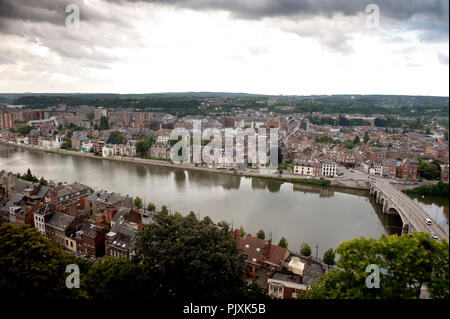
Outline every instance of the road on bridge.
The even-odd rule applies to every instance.
[[[433,222],[431,225],[426,225],[425,220],[427,218],[431,220],[431,217],[415,202],[405,194],[393,186],[388,182],[381,179],[377,178],[375,183],[376,187],[382,191],[384,195],[396,204],[402,211],[402,212],[416,231],[420,232],[424,232],[433,233],[437,235],[439,239],[448,239],[449,237],[447,233],[438,225]]]

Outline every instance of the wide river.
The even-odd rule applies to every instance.
[[[379,208],[374,206],[372,200],[367,198],[367,192],[306,185],[297,185],[258,178],[250,178],[239,176],[138,164],[41,152],[0,144],[0,169],[23,173],[30,167],[33,174],[54,181],[80,182],[99,190],[106,190],[124,195],[139,196],[147,203],[152,202],[158,207],[165,205],[173,212],[178,211],[183,214],[193,211],[202,217],[209,216],[216,222],[224,220],[230,223],[237,229],[241,224],[247,233],[255,234],[260,229],[264,229],[267,238],[271,233],[275,245],[283,235],[287,239],[291,250],[298,251],[302,241],[310,244],[315,256],[317,244],[320,258],[326,249],[335,248],[341,242],[362,236],[378,238],[382,234],[397,233],[402,225],[398,216],[380,214]]]

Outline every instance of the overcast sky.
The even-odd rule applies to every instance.
[[[135,93],[198,91],[209,91],[307,95],[314,94],[392,94],[449,96],[449,9],[448,0],[217,0],[83,0],[0,0],[0,92],[90,92]],[[66,6],[72,2],[80,7],[80,28],[66,27]],[[377,4],[380,11],[379,28],[367,22],[368,15],[365,8],[371,3]]]

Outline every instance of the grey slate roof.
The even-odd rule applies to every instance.
[[[55,212],[51,218],[46,224],[60,230],[64,231],[72,222],[75,218],[73,216],[59,212]]]

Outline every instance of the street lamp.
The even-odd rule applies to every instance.
[[[318,249],[319,243],[317,243],[316,246],[316,260],[318,260]]]

